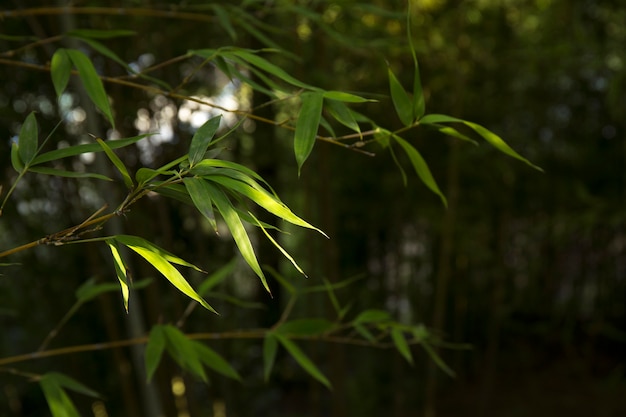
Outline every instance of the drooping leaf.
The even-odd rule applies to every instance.
[[[170,184],[163,186],[159,183],[153,183],[153,191],[164,196],[164,197],[171,198],[186,204],[190,206],[194,206],[193,202],[186,189],[183,184]]]
[[[73,156],[93,152],[101,152],[105,150],[97,143],[90,143],[88,144],[84,144],[58,149],[41,154],[34,158],[31,165],[36,165],[47,162]],[[105,142],[110,149],[117,149],[131,145],[148,136],[152,135],[152,133],[144,134],[133,137],[116,140],[109,140]]]
[[[149,339],[145,349],[144,358],[145,370],[146,368],[147,381],[151,380],[159,364],[166,345],[166,338],[162,326],[156,325],[151,328]]]
[[[307,89],[314,89],[313,87],[297,79],[281,68],[270,62],[264,58],[248,50],[240,49],[235,49],[223,55],[227,56],[231,55],[240,58],[246,62],[251,64],[260,69],[296,87]]]
[[[331,115],[339,122],[345,126],[359,133],[361,132],[360,128],[353,114],[349,108],[342,102],[334,100],[328,100],[326,103],[326,108]]]
[[[201,178],[195,177],[191,177],[189,178],[184,178],[183,181],[194,204],[198,210],[209,222],[209,223],[217,235],[218,231],[213,209],[213,205],[210,198],[210,191],[207,191],[208,183]]]
[[[413,106],[409,97],[404,88],[394,74],[390,67],[388,69],[388,76],[392,101],[397,114],[404,126],[408,126],[412,125],[414,120],[413,115]]]
[[[403,357],[411,364],[413,364],[413,360],[409,345],[408,344],[402,330],[398,327],[394,327],[391,331],[391,336],[395,346]]]
[[[207,382],[208,378],[204,369],[196,347],[196,342],[191,340],[177,328],[171,325],[166,325],[161,327],[166,339],[166,348],[176,362],[184,369],[188,370],[205,382]]]
[[[101,174],[91,173],[85,173],[81,172],[60,170],[52,168],[44,167],[33,167],[28,169],[29,171],[41,174],[55,176],[71,178],[91,178],[103,180],[108,181],[114,181],[108,177]]]
[[[226,195],[217,187],[207,182],[208,186],[206,189],[215,205],[215,206],[222,216],[228,227],[238,248],[244,259],[260,279],[267,292],[271,293],[265,277],[258,262],[257,258],[249,238],[240,218]]]
[[[55,380],[48,378],[47,379],[45,374],[39,381],[39,383],[51,413],[53,417],[80,417],[79,413],[71,400],[67,394],[59,384]]]
[[[27,166],[32,162],[37,153],[38,145],[38,129],[36,117],[34,112],[31,112],[26,118],[19,133],[18,142],[19,147],[18,148],[21,161]]]
[[[115,127],[112,111],[104,88],[102,82],[99,77],[89,58],[83,53],[77,50],[67,49],[66,51],[70,59],[77,70],[87,93],[87,94],[96,106],[107,118],[113,127]]]
[[[451,377],[456,377],[456,373],[449,367],[432,347],[430,344],[424,341],[421,344],[431,358],[439,368]]]
[[[323,94],[319,92],[306,92],[301,95],[302,105],[296,122],[296,126],[294,138],[294,150],[296,159],[298,166],[298,172],[300,173],[302,166],[310,154],[314,146],[322,112],[323,104]]]
[[[54,52],[51,62],[51,66],[50,68],[52,81],[57,97],[60,97],[65,90],[68,84],[71,73],[71,62],[66,50],[63,47]]]
[[[241,377],[237,372],[225,359],[212,349],[205,345],[199,342],[193,342],[198,356],[201,362],[208,367],[225,376],[236,380],[241,381]]]
[[[23,172],[25,168],[23,163],[19,154],[19,145],[16,143],[12,143],[11,148],[11,162],[13,167],[18,173],[22,173]]]
[[[264,381],[268,382],[272,371],[276,356],[278,344],[276,337],[274,337],[273,333],[269,332],[265,336],[263,344],[263,351],[264,373]]]
[[[318,368],[293,341],[278,333],[274,333],[274,336],[304,370],[315,379],[330,389],[332,388],[330,382],[322,373]]]
[[[169,262],[179,265],[188,267],[193,269],[199,272],[204,272],[203,270],[196,266],[184,260],[140,237],[128,235],[117,235],[113,237],[118,241],[125,245],[135,245],[144,247],[158,254]]]
[[[199,128],[194,135],[191,142],[188,155],[190,167],[192,167],[203,159],[210,143],[219,127],[221,119],[221,115],[210,119]]]
[[[128,189],[132,189],[134,185],[132,180],[125,166],[121,160],[112,150],[107,144],[106,142],[99,138],[96,138],[97,142],[102,148],[107,156],[118,170],[122,176],[124,182]]]
[[[419,152],[405,140],[396,135],[393,135],[394,140],[404,149],[414,169],[424,184],[432,191],[439,196],[443,203],[447,208],[447,200],[439,188],[427,164]]]
[[[240,164],[229,161],[217,159],[205,159],[196,164],[190,171],[191,174],[201,176],[213,174],[220,171],[215,171],[215,168],[226,168],[244,175],[233,175],[233,178],[239,179],[241,181],[247,182],[251,185],[253,185],[245,176],[253,178],[263,183],[269,187],[269,184],[259,175],[254,171]],[[222,175],[228,175],[227,173]]]
[[[92,397],[97,398],[101,397],[99,393],[89,388],[83,384],[72,378],[64,374],[56,372],[49,372],[42,376],[42,378],[48,381],[52,381],[61,387]]]
[[[127,268],[120,253],[119,248],[115,239],[107,239],[106,242],[110,249],[111,250],[114,262],[114,266],[116,273],[120,286],[123,299],[124,306],[127,313],[129,308],[129,281],[127,273]]]
[[[286,322],[280,325],[275,331],[281,334],[289,334],[301,336],[313,336],[320,335],[332,330],[336,327],[335,323],[329,321],[325,319],[318,319],[311,318],[307,319],[297,319]]]
[[[140,255],[154,267],[181,292],[199,303],[208,310],[212,312],[217,313],[203,298],[196,293],[196,292],[182,275],[170,262],[172,262],[170,257],[167,258],[162,255],[165,251],[153,245],[138,237],[132,236],[116,235],[113,239],[128,247]]]

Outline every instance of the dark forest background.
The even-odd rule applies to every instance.
[[[332,393],[304,373],[286,354],[281,354],[269,384],[263,383],[260,344],[256,341],[229,339],[211,343],[245,378],[241,384],[213,374],[208,385],[195,381],[167,360],[156,376],[156,392],[166,416],[245,416],[596,416],[626,416],[626,26],[626,10],[621,1],[513,0],[415,0],[411,6],[413,33],[429,113],[443,113],[480,123],[502,136],[512,147],[546,171],[542,174],[482,143],[477,147],[422,128],[405,135],[420,150],[448,199],[448,208],[413,175],[405,186],[391,156],[372,145],[375,158],[319,142],[298,178],[290,131],[261,122],[245,126],[229,141],[229,157],[259,172],[294,211],[329,234],[332,240],[296,229],[284,243],[310,275],[305,281],[261,238],[258,243],[260,261],[300,286],[360,278],[336,295],[356,311],[368,308],[388,309],[400,322],[423,323],[446,341],[472,348],[439,348],[440,355],[458,375],[453,379],[441,371],[418,345],[412,349],[417,362],[411,368],[396,351],[312,342],[305,349],[334,385]],[[104,6],[120,8],[120,14],[41,13],[12,17],[5,10],[66,5],[43,0],[3,2],[0,30],[0,180],[5,193],[15,175],[10,163],[10,144],[29,111],[37,110],[40,132],[50,132],[62,114],[71,114],[54,139],[74,145],[94,134],[106,137],[112,131],[79,93],[58,103],[48,74],[11,65],[10,60],[41,64],[49,61],[57,45],[48,42],[21,52],[24,36],[46,39],[72,29],[133,29],[137,36],[107,40],[106,45],[128,63],[150,66],[196,49],[233,45],[257,49],[271,42],[297,56],[272,55],[272,61],[303,81],[329,89],[375,93],[381,102],[356,105],[358,111],[393,128],[401,127],[388,96],[386,59],[405,86],[411,86],[413,65],[406,38],[406,3],[398,1],[303,1],[186,2],[110,1]],[[2,268],[0,279],[0,357],[33,352],[74,302],[74,290],[90,277],[115,283],[115,273],[103,249],[95,245],[41,247],[9,259],[22,265]],[[195,332],[271,326],[287,300],[274,280],[271,300],[229,242],[205,232],[201,217],[187,206],[152,197],[109,226],[112,232],[142,235],[212,272],[235,259],[234,271],[219,290],[263,308],[251,309],[215,300],[220,317],[195,310],[185,330]],[[20,186],[0,218],[0,251],[78,223],[104,202],[124,198],[110,183],[31,176]],[[82,396],[72,397],[85,415],[150,416],[144,376],[136,371],[141,353],[129,347],[29,361],[18,365],[24,371],[60,370],[104,394],[106,412]],[[79,345],[144,335],[152,324],[175,321],[188,302],[160,278],[135,294],[135,310],[126,316],[118,293],[108,293],[87,304],[66,325],[50,347]],[[105,85],[114,107],[119,137],[133,136],[141,129],[171,126],[172,134],[146,148],[130,147],[119,154],[134,171],[141,166],[158,166],[186,152],[194,127],[180,116],[185,103],[116,85]],[[48,411],[38,386],[4,368],[0,375],[0,416],[42,416]],[[131,10],[174,10],[214,16],[216,3],[233,16],[233,34],[214,22],[153,16]],[[207,66],[184,87],[187,95],[218,96],[225,86],[225,78]],[[332,306],[324,295],[302,298],[293,311],[298,317],[332,316]],[[175,86],[200,63],[192,59],[164,67],[152,74]],[[125,69],[94,53],[93,62],[102,73],[116,75]],[[263,107],[262,116],[272,120],[283,120],[290,110],[279,103]],[[102,159],[74,161],[73,169],[110,170]],[[186,389],[184,407],[171,392],[172,380],[183,375]],[[136,279],[156,276],[151,266],[136,260]],[[241,89],[236,93],[258,105],[268,98]],[[103,6],[100,1],[76,1],[71,6]]]

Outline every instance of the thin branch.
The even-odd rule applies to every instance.
[[[214,16],[208,14],[183,12],[174,10],[163,10],[147,8],[95,7],[42,7],[17,10],[8,10],[0,11],[0,19],[7,18],[17,18],[29,16],[37,16],[44,15],[49,16],[66,14],[81,15],[103,15],[122,16],[145,17],[155,17],[206,22],[210,22],[214,20]]]

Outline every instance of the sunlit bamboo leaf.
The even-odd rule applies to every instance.
[[[321,335],[330,331],[336,327],[336,324],[325,319],[320,319],[311,318],[307,319],[297,319],[286,322],[280,325],[276,330],[276,332],[286,335],[311,336]]]
[[[45,167],[33,167],[28,169],[29,171],[41,174],[48,175],[63,177],[72,178],[91,178],[103,180],[108,181],[113,181],[112,179],[106,176],[100,174],[92,173],[84,173],[72,171],[68,171]]]
[[[19,154],[19,145],[16,143],[12,143],[11,148],[11,162],[13,167],[18,173],[22,173],[24,170],[24,163],[23,163]]]
[[[166,338],[162,326],[156,325],[151,328],[149,339],[145,349],[144,358],[145,370],[146,368],[147,381],[151,380],[159,364],[166,345]]]
[[[93,65],[87,56],[78,50],[68,49],[66,51],[69,57],[76,68],[87,93],[87,94],[96,106],[101,110],[113,127],[115,126],[114,120],[109,102],[101,80],[100,79]]]
[[[265,277],[258,262],[257,258],[249,238],[241,221],[230,201],[224,193],[220,189],[209,183],[207,189],[211,199],[222,216],[228,227],[238,248],[244,259],[260,279],[267,292],[271,293]]]
[[[114,266],[116,273],[120,286],[123,299],[124,306],[127,313],[129,308],[129,280],[127,274],[127,268],[121,256],[117,242],[113,239],[107,239],[106,242],[110,249],[111,250],[114,262]]]
[[[424,184],[432,191],[439,196],[443,203],[447,208],[447,200],[439,188],[434,178],[431,173],[429,168],[425,161],[419,152],[405,140],[396,135],[392,135],[396,142],[400,144],[405,151],[414,169]]]
[[[274,337],[276,337],[280,343],[290,354],[303,369],[310,375],[331,390],[331,383],[321,372],[318,368],[304,353],[294,342],[282,335],[274,332]]]
[[[206,122],[197,130],[192,139],[188,153],[190,166],[192,167],[203,159],[210,143],[220,125],[221,115],[210,119]]]
[[[241,381],[241,377],[237,372],[225,359],[212,349],[205,345],[199,342],[193,342],[193,345],[200,360],[204,365],[221,374],[235,380]]]
[[[301,95],[302,105],[297,119],[294,140],[294,150],[298,167],[299,173],[302,166],[310,154],[314,146],[320,121],[323,105],[323,94],[316,92],[308,92]]]
[[[474,140],[463,134],[454,128],[447,126],[437,124],[428,125],[426,126],[431,126],[438,131],[446,135],[460,139],[471,143],[474,145],[478,145],[478,142]]]
[[[201,296],[199,296],[196,292],[182,275],[170,262],[172,262],[171,257],[163,257],[164,251],[152,244],[146,244],[146,240],[133,236],[116,235],[114,239],[128,247],[140,255],[154,267],[181,292],[199,303],[208,310],[217,313]]]
[[[397,114],[404,126],[408,126],[412,125],[414,121],[413,112],[413,106],[409,97],[404,88],[394,74],[390,67],[388,69],[388,76],[392,101]]]
[[[391,331],[391,337],[394,344],[402,356],[411,364],[413,364],[413,360],[409,345],[408,344],[402,330],[398,327],[394,327]]]
[[[105,141],[97,137],[97,142],[102,148],[107,156],[118,170],[122,176],[124,182],[128,189],[133,189],[133,182],[125,166],[121,160],[112,150]]]
[[[196,342],[192,341],[188,337],[175,327],[170,325],[166,325],[161,327],[165,335],[166,341],[166,348],[174,360],[184,369],[188,370],[205,382],[207,382],[208,378],[204,369],[196,347]]]
[[[128,235],[117,235],[113,236],[116,240],[125,245],[135,245],[139,246],[144,247],[149,250],[158,254],[169,262],[175,264],[191,268],[199,272],[206,272],[196,266],[178,257],[163,249],[140,237]]]
[[[271,332],[268,332],[264,338],[263,347],[264,376],[264,381],[268,382],[273,368],[276,356],[278,344],[277,340]]]
[[[217,235],[218,231],[213,209],[213,205],[210,196],[210,191],[207,191],[208,183],[201,178],[195,177],[191,177],[189,178],[184,178],[183,181],[195,206],[198,210],[209,222],[209,223]]]
[[[32,165],[36,165],[47,162],[73,156],[93,152],[101,152],[105,150],[97,143],[90,143],[88,144],[84,144],[58,149],[41,154],[35,157],[32,162]],[[148,132],[148,134],[144,134],[133,137],[116,140],[109,140],[105,142],[110,149],[116,149],[128,146],[135,143],[144,138],[153,134]]]
[[[52,81],[57,97],[60,97],[65,90],[68,84],[71,73],[71,62],[66,50],[60,47],[53,55],[50,68]]]
[[[254,171],[240,164],[229,161],[217,159],[205,159],[196,164],[190,171],[191,174],[201,176],[215,174],[214,168],[225,168],[230,169],[240,174],[231,175],[234,178],[249,183],[249,180],[245,176],[253,178],[263,183],[269,187],[269,184],[258,174]],[[222,174],[224,175],[231,176],[227,174]]]
[[[38,129],[36,117],[34,112],[31,112],[26,118],[21,127],[18,138],[18,148],[21,161],[27,166],[28,166],[37,154],[38,144]]]

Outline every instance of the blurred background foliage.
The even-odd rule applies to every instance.
[[[336,295],[353,309],[385,308],[403,322],[423,322],[447,341],[472,344],[472,349],[440,349],[440,353],[458,375],[454,380],[444,374],[421,352],[412,368],[396,352],[310,342],[307,351],[334,384],[332,393],[306,375],[287,355],[280,356],[269,385],[263,383],[260,342],[232,339],[211,343],[245,377],[242,384],[213,374],[208,385],[197,382],[166,361],[150,392],[140,371],[141,351],[125,348],[70,355],[21,363],[21,371],[61,370],[106,395],[104,404],[80,397],[75,400],[85,414],[140,416],[163,410],[167,416],[322,416],[373,415],[478,416],[625,416],[626,286],[626,131],[626,10],[620,1],[514,0],[412,0],[413,39],[418,53],[428,113],[444,113],[480,123],[504,137],[516,150],[546,170],[541,174],[483,144],[477,148],[420,128],[405,135],[423,154],[449,201],[448,209],[412,175],[407,188],[388,153],[370,145],[374,158],[319,142],[298,179],[289,130],[257,122],[247,122],[229,142],[226,156],[258,171],[296,212],[331,235],[331,240],[296,229],[284,243],[311,277],[305,282],[262,238],[258,241],[260,260],[300,286],[358,277],[362,278]],[[40,132],[50,132],[61,116],[65,119],[51,146],[89,141],[88,133],[111,139],[159,129],[160,134],[120,155],[133,171],[142,166],[156,167],[186,152],[188,141],[207,111],[188,103],[114,84],[106,84],[115,111],[116,131],[111,130],[77,88],[57,103],[49,74],[12,65],[13,61],[44,65],[62,40],[22,50],[21,46],[74,29],[133,29],[135,37],[106,40],[106,45],[134,68],[150,67],[197,48],[278,46],[292,53],[273,56],[271,60],[304,81],[328,89],[374,93],[382,102],[358,105],[355,109],[393,128],[401,127],[387,94],[386,59],[406,87],[412,84],[412,63],[406,39],[405,1],[299,1],[293,0],[225,2],[76,1],[63,14],[49,11],[66,3],[40,0],[5,4],[0,29],[0,179],[5,192],[15,175],[10,162],[10,145],[27,113],[37,110]],[[89,278],[115,283],[114,271],[102,247],[42,247],[9,259],[22,265],[4,267],[0,279],[0,357],[34,351],[74,302],[74,290]],[[103,204],[123,199],[115,185],[28,175],[0,217],[0,248],[7,249],[77,223]],[[128,317],[117,294],[107,294],[86,305],[64,327],[50,347],[86,344],[145,335],[150,325],[176,321],[188,302],[160,279],[137,293]],[[187,206],[151,197],[107,228],[109,232],[141,235],[211,272],[232,260],[236,250],[229,240],[213,237],[199,215]],[[271,300],[242,261],[237,260],[233,273],[219,290],[254,303],[251,309],[212,299],[220,317],[195,310],[186,323],[188,333],[271,326],[279,316],[286,299],[274,280]],[[267,97],[231,83],[212,67],[202,67],[179,93],[228,101],[223,106],[247,108],[266,102]],[[6,372],[0,374],[0,414],[10,416],[45,416],[46,405],[37,385]],[[149,74],[175,87],[202,62],[189,58],[158,68]],[[332,306],[324,296],[310,296],[297,303],[293,317],[333,317]],[[66,169],[108,171],[101,157],[69,160]],[[259,113],[279,122],[292,115],[289,103],[276,102]],[[124,68],[95,53],[91,57],[101,74],[124,75]],[[154,276],[152,268],[135,259],[135,279]],[[232,31],[216,22],[216,6],[231,17]],[[115,7],[116,12],[75,13],[77,7]],[[25,10],[40,6],[39,12],[13,17],[5,10]],[[154,10],[172,11],[171,16],[150,16]]]

